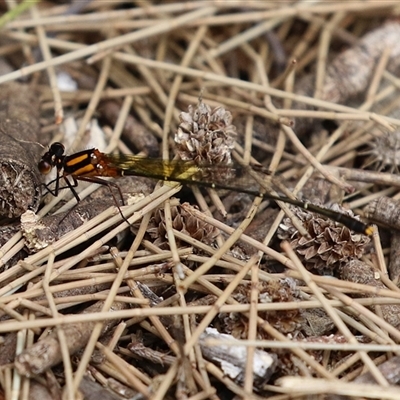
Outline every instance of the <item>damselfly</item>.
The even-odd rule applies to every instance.
[[[57,171],[57,176],[54,181],[55,185],[54,191],[47,184],[46,186],[49,192],[55,196],[65,187],[60,187],[60,181],[63,180],[79,203],[80,199],[74,188],[78,185],[78,181],[86,181],[116,187],[122,199],[122,194],[118,185],[103,179],[101,177],[141,176],[159,180],[172,181],[190,185],[195,185],[217,189],[225,189],[249,194],[255,196],[260,196],[273,201],[281,201],[325,216],[339,222],[354,231],[368,235],[372,235],[372,226],[364,223],[350,216],[309,203],[287,197],[271,195],[259,187],[255,189],[234,184],[235,180],[247,170],[253,167],[244,167],[232,165],[198,165],[193,161],[153,159],[130,155],[110,154],[103,153],[94,148],[75,153],[71,155],[64,155],[65,148],[61,143],[57,142],[52,144],[47,152],[43,156],[38,164],[39,171],[46,176],[55,167]]]

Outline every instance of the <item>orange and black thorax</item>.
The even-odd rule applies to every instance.
[[[70,175],[77,176],[88,176],[92,175],[95,170],[97,175],[97,161],[95,157],[93,157],[93,153],[95,149],[88,149],[74,154],[69,156],[64,156],[60,157],[57,161],[56,168],[60,171],[66,176]]]
[[[62,172],[64,176],[70,175],[78,178],[81,177],[106,176],[111,177],[121,175],[117,169],[110,167],[108,160],[106,155],[97,149],[94,148],[75,153],[69,156],[63,156],[60,160],[60,166],[63,170]],[[56,168],[60,168],[57,164]]]

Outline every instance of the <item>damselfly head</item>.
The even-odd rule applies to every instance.
[[[41,174],[46,175],[50,173],[53,167],[57,165],[64,154],[65,149],[64,145],[58,142],[54,142],[50,147],[48,151],[44,154],[38,164],[38,168]]]

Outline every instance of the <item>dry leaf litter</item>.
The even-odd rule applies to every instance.
[[[89,148],[182,160],[208,166],[206,179],[241,188],[257,184],[251,180],[235,180],[230,166],[252,164],[272,171],[267,177],[276,192],[287,197],[292,190],[297,197],[357,218],[369,202],[368,216],[384,226],[373,240],[326,217],[290,206],[283,215],[274,202],[227,190],[181,187],[170,182],[162,187],[145,177],[118,180],[124,196],[123,219],[107,186],[93,193],[85,188],[80,205],[67,189],[60,198],[45,197],[39,217],[35,198],[20,220],[2,220],[0,274],[2,350],[0,354],[1,398],[58,399],[171,399],[208,398],[212,399],[311,398],[337,399],[364,398],[368,384],[368,398],[398,398],[399,365],[397,344],[400,334],[396,227],[392,199],[398,188],[391,172],[398,172],[398,83],[400,40],[399,6],[394,2],[369,2],[333,3],[287,2],[251,2],[241,7],[229,2],[161,2],[131,3],[86,1],[31,4],[28,12],[8,14],[1,40],[0,85],[20,78],[20,84],[40,91],[41,116],[33,122],[42,126],[36,137],[11,138],[32,148],[61,140],[70,153]],[[4,145],[11,135],[4,127],[0,141]],[[46,193],[45,187],[33,182],[38,192]],[[29,112],[22,106],[21,119]]]

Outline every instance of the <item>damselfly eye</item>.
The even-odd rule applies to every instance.
[[[60,157],[64,154],[65,148],[63,144],[59,142],[56,142],[51,145],[48,153],[49,153],[56,156],[56,157]]]
[[[44,160],[41,160],[38,164],[38,168],[40,173],[44,175],[46,175],[50,173],[53,167],[50,163]]]

